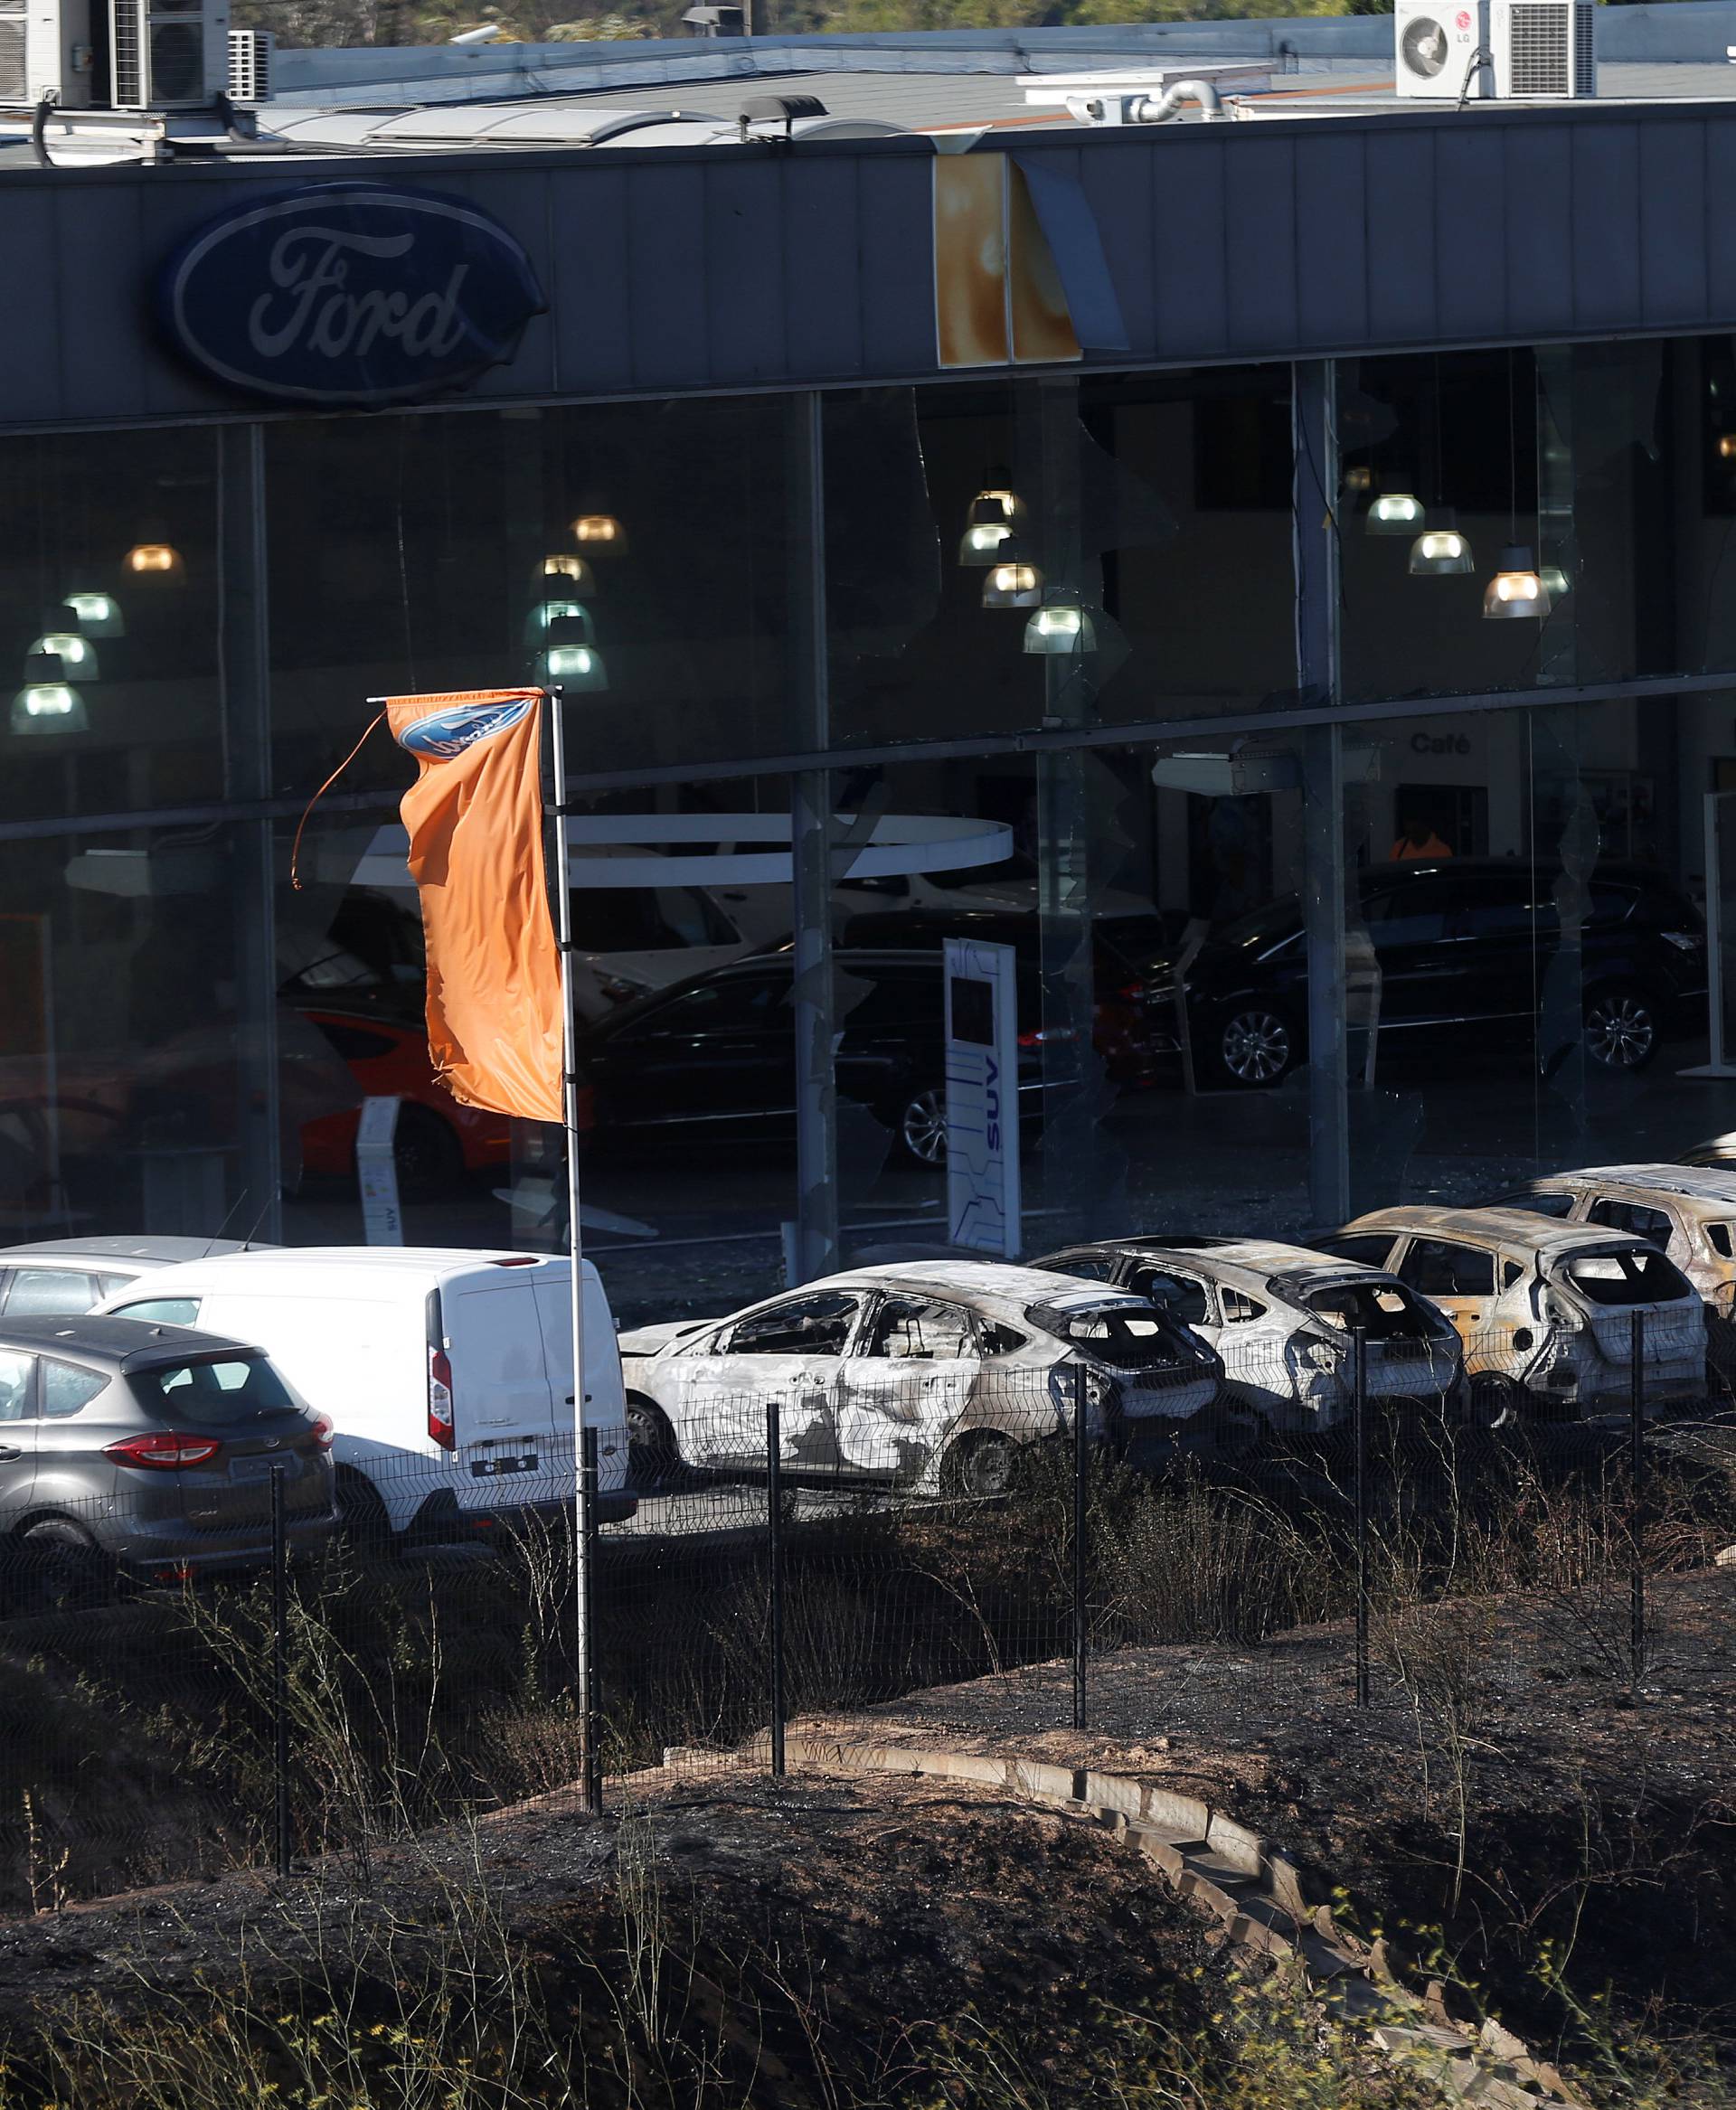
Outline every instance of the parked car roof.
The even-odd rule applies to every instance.
[[[1527,1191],[1543,1192],[1568,1186],[1618,1186],[1634,1191],[1670,1194],[1727,1204],[1736,1201],[1736,1163],[1725,1169],[1691,1168],[1671,1163],[1632,1163],[1609,1166],[1581,1168],[1543,1176],[1528,1183]]]
[[[1195,1266],[1231,1287],[1260,1288],[1282,1284],[1286,1294],[1313,1276],[1341,1279],[1347,1272],[1383,1278],[1384,1270],[1338,1258],[1316,1249],[1273,1240],[1203,1237],[1165,1240],[1154,1237],[1096,1241],[1066,1250],[1123,1255],[1160,1264],[1167,1258]]]
[[[273,1247],[245,1240],[171,1236],[64,1238],[28,1242],[0,1248],[0,1265],[24,1258],[80,1258],[133,1262],[144,1267],[172,1265],[233,1253],[278,1250]]]
[[[0,1320],[0,1346],[28,1353],[70,1356],[120,1372],[187,1361],[191,1358],[233,1354],[259,1357],[262,1352],[256,1345],[194,1329],[101,1314],[63,1314]]]
[[[430,1282],[486,1267],[512,1267],[565,1266],[566,1255],[489,1249],[390,1248],[363,1246],[334,1246],[238,1250],[212,1257],[208,1267],[197,1259],[184,1272],[228,1279],[258,1273],[253,1262],[268,1254],[274,1267],[314,1277],[337,1269],[354,1274],[359,1267],[374,1276],[407,1276]]]
[[[1608,1250],[1622,1246],[1650,1249],[1647,1241],[1635,1234],[1590,1224],[1565,1223],[1517,1209],[1450,1208],[1420,1204],[1401,1205],[1369,1212],[1343,1226],[1340,1237],[1377,1230],[1440,1236],[1468,1244],[1493,1247],[1505,1245],[1540,1252],[1563,1252],[1598,1248]]]
[[[1078,1277],[1039,1267],[1004,1263],[941,1260],[891,1264],[851,1270],[804,1286],[812,1289],[865,1287],[910,1291],[928,1296],[946,1296],[984,1305],[1002,1305],[1010,1311],[1022,1311],[1033,1305],[1060,1308],[1130,1296],[1131,1293],[1110,1285],[1081,1283]]]

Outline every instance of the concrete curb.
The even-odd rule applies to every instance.
[[[787,1763],[792,1771],[938,1777],[967,1781],[1095,1821],[1130,1846],[1180,1895],[1221,1924],[1230,1942],[1294,1972],[1334,2017],[1353,2026],[1389,2057],[1432,2081],[1448,2101],[1502,2110],[1543,2110],[1543,2105],[1584,2105],[1552,2067],[1533,2058],[1524,2042],[1490,2020],[1477,2029],[1453,2021],[1439,2002],[1402,1984],[1380,1943],[1371,1951],[1338,1926],[1307,1870],[1263,1837],[1194,1796],[1132,1778],[1015,1757],[948,1750],[792,1730],[786,1737]],[[742,1754],[763,1764],[768,1742],[762,1736]]]

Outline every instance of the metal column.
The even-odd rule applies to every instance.
[[[220,525],[220,678],[224,796],[236,801],[263,801],[272,796],[264,428],[257,424],[217,429]],[[273,824],[261,818],[231,822],[238,1060],[241,1079],[238,1144],[240,1193],[232,1209],[234,1235],[281,1243],[281,1161]]]
[[[1311,1219],[1317,1224],[1337,1224],[1350,1214],[1345,942],[1345,869],[1342,730],[1334,723],[1307,728],[1301,738],[1304,809],[1304,921],[1308,981],[1309,1190]],[[1342,700],[1339,617],[1338,464],[1335,362],[1298,362],[1292,365],[1293,513],[1297,692],[1302,702],[1336,704]]]
[[[831,944],[832,790],[830,772],[817,768],[791,777],[797,1192],[793,1279],[799,1283],[835,1271],[839,1264],[835,1096],[833,1064],[835,1010]],[[810,391],[791,399],[788,448],[791,616],[791,694],[796,743],[812,753],[830,744],[827,608],[826,605],[822,399]]]

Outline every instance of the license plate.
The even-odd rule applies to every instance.
[[[540,1461],[535,1454],[504,1454],[499,1455],[472,1460],[470,1468],[473,1477],[479,1479],[537,1472]]]
[[[297,1477],[300,1470],[300,1461],[291,1454],[277,1457],[244,1456],[231,1459],[230,1474],[231,1483],[241,1484],[268,1482],[274,1467],[281,1466],[287,1480]]]

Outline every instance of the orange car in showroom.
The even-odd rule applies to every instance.
[[[395,1133],[395,1155],[401,1189],[406,1196],[424,1197],[449,1191],[471,1174],[505,1168],[510,1158],[510,1124],[506,1116],[459,1104],[434,1077],[423,1026],[377,1015],[360,1016],[299,1006],[298,1011],[345,1063],[362,1096],[397,1096],[401,1101]],[[360,1106],[336,1108],[303,1123],[299,1130],[303,1176],[353,1176]]]

